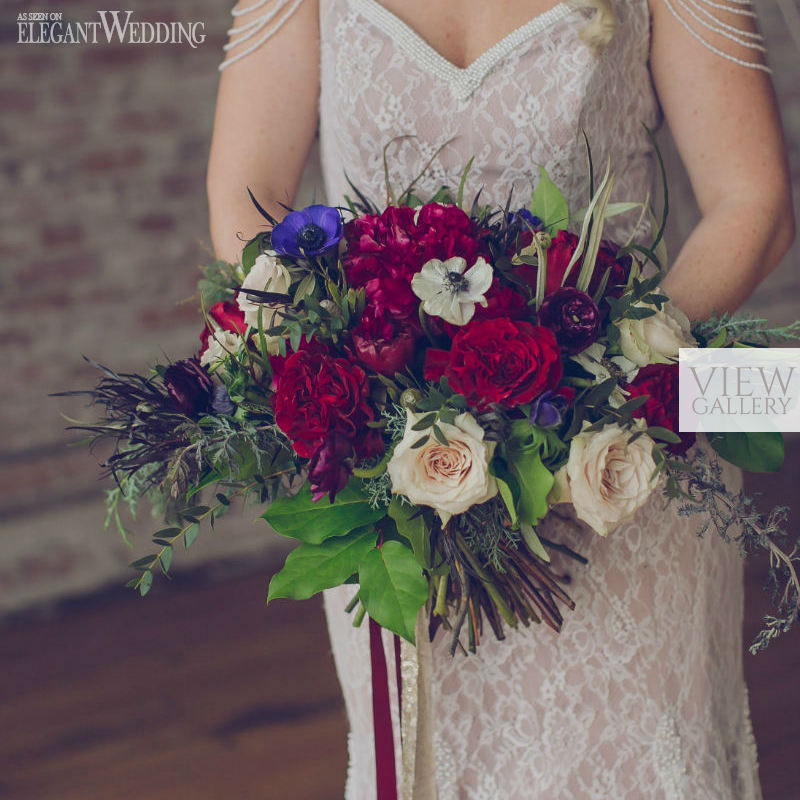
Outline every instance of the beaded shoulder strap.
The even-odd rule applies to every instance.
[[[764,64],[762,54],[766,52],[763,37],[756,29],[755,23],[757,16],[752,7],[751,0],[663,0],[664,4],[685,29],[705,47],[719,56],[744,67],[769,72],[771,70]],[[729,46],[731,50],[738,51],[738,55],[728,51]]]
[[[276,33],[286,22],[304,0],[258,0],[253,4],[232,9],[234,24],[227,32],[229,40],[222,49],[227,53],[233,50],[237,51],[228,55],[219,66],[220,71],[255,51]],[[248,21],[237,25],[241,17],[249,17]],[[254,12],[264,9],[262,13],[254,16]]]

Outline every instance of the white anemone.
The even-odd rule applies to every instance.
[[[485,294],[491,286],[493,278],[493,269],[482,257],[468,270],[466,260],[460,257],[454,257],[443,262],[437,259],[429,260],[412,279],[411,286],[415,294],[422,302],[422,309],[431,316],[437,316],[450,323],[459,326],[467,324],[473,318],[476,304],[487,306]]]

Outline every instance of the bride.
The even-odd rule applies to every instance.
[[[243,244],[237,233],[253,236],[263,222],[247,198],[246,185],[277,216],[292,202],[317,130],[328,200],[341,203],[349,180],[379,203],[386,195],[383,160],[386,144],[391,182],[401,189],[436,156],[417,188],[421,197],[454,180],[474,155],[466,197],[483,187],[483,201],[503,204],[512,188],[523,203],[543,165],[575,209],[585,204],[588,191],[583,130],[599,165],[611,157],[618,199],[645,199],[653,187],[655,160],[645,129],[668,121],[703,215],[664,279],[663,288],[692,319],[737,308],[783,256],[793,236],[793,216],[779,120],[749,0],[475,0],[244,0],[236,9],[220,86],[208,181],[213,241],[218,257],[237,262]],[[697,521],[681,517],[654,492],[649,503],[606,540],[590,533],[567,514],[549,515],[544,524],[559,528],[552,535],[588,557],[590,568],[570,567],[575,609],[558,637],[545,629],[512,631],[505,642],[485,641],[477,655],[452,659],[440,639],[433,646],[433,710],[438,800],[497,800],[649,798],[656,800],[751,800],[761,797],[741,659],[742,563],[735,549],[714,536],[696,537]],[[347,800],[376,797],[367,625],[355,630],[344,610],[354,587],[326,591],[326,613],[350,722]],[[630,217],[612,219],[608,237],[619,240],[632,232]]]

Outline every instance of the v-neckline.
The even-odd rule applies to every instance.
[[[459,99],[466,100],[482,82],[486,75],[521,44],[571,13],[572,9],[568,3],[563,0],[550,9],[539,14],[505,36],[476,58],[468,66],[461,67],[452,62],[437,50],[413,28],[376,0],[349,0],[358,11],[408,53],[426,70],[447,82],[453,92]]]

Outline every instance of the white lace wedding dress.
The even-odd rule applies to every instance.
[[[742,665],[742,562],[736,550],[711,533],[698,539],[696,519],[680,518],[657,491],[633,520],[604,539],[571,521],[550,517],[544,522],[549,537],[564,542],[590,559],[588,567],[565,561],[556,562],[572,576],[570,592],[577,605],[558,636],[544,626],[510,632],[503,643],[486,634],[476,655],[450,657],[443,636],[433,645],[435,740],[439,800],[635,800],[753,800],[761,796]],[[603,57],[594,56],[578,37],[590,14],[561,3],[512,33],[465,69],[455,67],[376,0],[321,0],[321,58],[320,140],[327,197],[333,201],[349,192],[344,175],[379,204],[385,199],[383,150],[391,138],[414,134],[388,150],[389,173],[396,189],[402,189],[444,144],[442,151],[417,187],[421,196],[455,180],[471,156],[476,160],[467,184],[467,198],[483,187],[483,200],[504,203],[512,187],[524,205],[543,165],[575,209],[586,206],[588,191],[583,129],[601,168],[610,156],[616,176],[616,199],[644,200],[653,185],[654,157],[642,123],[656,128],[660,116],[648,66],[650,22],[647,0],[616,0],[619,29]],[[355,587],[344,587],[324,593],[332,646],[351,724],[346,800],[371,800],[376,796],[368,625],[355,629],[344,609]],[[623,218],[608,231],[618,239],[630,232],[630,218]],[[385,636],[387,658],[393,663],[391,639]],[[729,480],[736,484],[741,474],[730,469]]]

